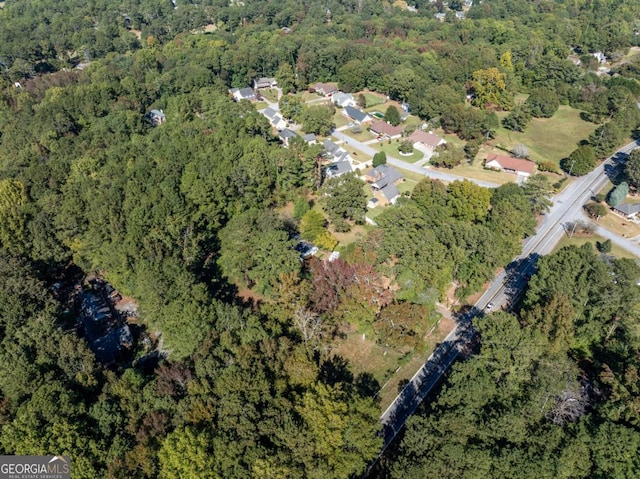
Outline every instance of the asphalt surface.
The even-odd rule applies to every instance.
[[[583,205],[606,184],[610,176],[615,176],[627,154],[634,149],[640,147],[640,142],[633,142],[620,149],[610,158],[589,174],[575,180],[553,199],[554,203],[537,228],[536,234],[523,242],[523,252],[509,266],[497,276],[468,314],[459,319],[457,325],[427,360],[381,417],[384,439],[383,453],[405,423],[455,360],[460,352],[471,340],[474,334],[471,323],[474,318],[483,314],[489,302],[493,302],[493,311],[502,308],[508,308],[509,304],[523,293],[529,277],[535,270],[535,262],[539,256],[550,253],[566,231],[568,223],[579,220],[584,220]],[[632,242],[616,235],[598,226],[597,232],[624,248],[640,256],[640,247]]]
[[[494,183],[472,179],[450,174],[444,173],[403,161],[400,159],[387,155],[387,163],[393,166],[438,180],[449,182],[466,180],[471,181],[481,186],[488,188],[495,188],[500,185]],[[344,142],[346,146],[352,147],[370,156],[375,155],[378,151],[369,146],[364,143],[357,141],[349,136],[339,131],[335,130],[331,134],[333,137]]]

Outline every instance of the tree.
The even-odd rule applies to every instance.
[[[372,165],[374,168],[376,167],[387,163],[387,159],[386,154],[383,150],[379,152],[375,153],[372,160]]]
[[[25,252],[27,217],[28,200],[26,190],[24,186],[19,180],[7,179],[0,181],[0,247],[3,251],[21,254]]]
[[[479,186],[467,180],[462,181],[455,181],[450,184],[448,188],[449,195],[448,204],[453,216],[463,221],[472,221],[470,222],[480,221],[485,218],[489,209],[492,194],[491,190]]]
[[[306,109],[304,101],[299,96],[283,95],[279,102],[279,108],[283,117],[297,123],[301,123]]]
[[[384,116],[384,120],[394,126],[395,126],[399,125],[401,121],[400,114],[398,110],[394,105],[390,105],[387,109]]]
[[[224,274],[231,280],[244,287],[255,287],[257,291],[264,294],[269,293],[281,274],[299,271],[300,267],[298,253],[293,249],[295,242],[289,238],[289,234],[285,229],[282,220],[273,213],[252,209],[233,217],[220,232],[220,255],[218,262]]]
[[[211,438],[205,433],[199,432],[193,428],[188,427],[174,431],[166,436],[158,455],[160,467],[159,479],[169,479],[178,477],[188,479],[196,479],[211,475],[215,464],[211,450]]]
[[[344,220],[349,220],[360,222],[364,221],[364,214],[366,210],[366,205],[367,197],[364,191],[364,182],[352,173],[335,178],[332,178],[328,180],[323,188],[325,196],[324,201],[324,208],[337,231],[344,230],[349,231],[350,227]]]
[[[626,160],[625,169],[625,173],[627,178],[630,185],[636,189],[640,187],[640,149],[634,149],[628,156]]]
[[[514,131],[523,132],[526,128],[528,124],[531,119],[531,115],[528,109],[524,106],[519,105],[512,109],[510,113],[502,120],[502,125],[507,129]]]
[[[620,145],[624,138],[624,134],[616,121],[609,121],[595,130],[589,137],[589,143],[592,147],[596,157],[601,159],[606,157],[610,154]]]
[[[360,93],[357,97],[357,103],[358,107],[362,109],[366,108],[367,103],[366,102],[366,98],[364,94]]]
[[[528,179],[522,186],[522,189],[525,196],[529,201],[531,205],[531,209],[534,214],[543,214],[548,211],[552,204],[549,198],[553,191],[553,187],[546,176],[542,174],[536,174]]]
[[[533,117],[540,118],[550,118],[557,110],[560,103],[558,95],[551,89],[547,88],[540,89],[534,89],[525,102],[526,107]]]
[[[301,118],[302,128],[305,132],[319,134],[326,137],[335,126],[333,119],[335,108],[332,104],[330,105],[319,105],[307,107],[304,110]]]
[[[309,241],[315,241],[317,237],[326,232],[326,221],[322,213],[315,210],[310,210],[301,218],[300,225],[300,233],[302,238]]]
[[[400,153],[409,154],[413,153],[414,149],[413,143],[410,139],[406,138],[401,141],[399,147],[398,145],[398,149]]]
[[[519,145],[516,145],[512,148],[511,153],[517,158],[528,158],[528,157],[530,153],[529,148],[522,144],[517,144]]]
[[[474,106],[484,107],[491,106],[503,109],[508,109],[513,101],[507,91],[506,74],[501,72],[498,68],[494,68],[483,69],[474,71],[471,84],[475,96],[473,102]]]
[[[275,77],[278,83],[278,85],[282,90],[283,95],[287,95],[296,91],[296,80],[294,71],[290,64],[285,62],[280,64],[276,72]]]
[[[462,149],[450,143],[441,145],[436,148],[436,153],[431,157],[430,162],[433,165],[437,167],[442,167],[451,169],[461,164],[464,160],[464,153]]]
[[[584,206],[585,210],[590,217],[596,219],[605,216],[608,212],[608,208],[600,203],[589,203]]]
[[[596,246],[599,252],[606,254],[610,253],[612,249],[612,243],[610,239],[606,239],[605,241],[599,242],[596,243]]]
[[[618,185],[610,192],[608,196],[607,201],[610,206],[614,207],[618,205],[624,201],[627,196],[629,192],[629,185],[625,182],[623,182]]]
[[[587,174],[595,168],[596,164],[596,156],[593,148],[588,145],[583,145],[574,150],[567,159],[561,162],[562,169],[571,175],[580,176]]]

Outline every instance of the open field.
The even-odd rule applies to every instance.
[[[433,170],[448,173],[478,180],[486,181],[498,184],[502,184],[516,181],[516,175],[507,173],[485,169],[480,162],[476,161],[471,165],[463,165],[455,167],[451,170],[444,168],[438,168],[432,167]]]
[[[596,129],[597,125],[580,119],[580,111],[565,105],[561,105],[555,115],[551,118],[533,118],[524,132],[515,132],[499,127],[496,133],[496,138],[489,143],[495,146],[498,153],[501,148],[509,150],[516,145],[523,144],[529,148],[531,160],[540,161],[547,160],[558,164],[561,159],[566,157],[577,148],[579,142],[587,137]],[[497,114],[501,119],[507,116],[507,112],[501,112]],[[509,154],[503,151],[502,154]]]
[[[565,246],[573,245],[580,246],[586,243],[592,243],[595,249],[597,241],[603,242],[605,239],[597,235],[586,237],[579,237],[575,236],[572,238],[567,237],[563,237],[554,249],[554,252]],[[619,258],[638,259],[635,256],[623,249],[614,244],[613,243],[611,252],[609,254]]]

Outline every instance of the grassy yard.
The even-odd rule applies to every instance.
[[[592,243],[595,248],[597,241],[603,242],[605,239],[597,235],[587,237],[575,237],[570,238],[566,236],[561,239],[554,249],[554,252],[565,246],[573,245],[580,246],[586,243]],[[612,249],[610,254],[616,257],[621,258],[637,259],[635,256],[623,249],[614,244],[613,243]]]
[[[273,89],[266,89],[260,91],[260,94],[265,98],[271,102],[277,103],[278,101],[277,95],[277,90]]]
[[[498,184],[502,184],[516,181],[516,175],[484,169],[482,165],[477,161],[470,165],[463,165],[455,167],[451,170],[443,168],[433,168],[434,170],[474,179]]]
[[[358,133],[353,133],[352,128],[348,128],[342,131],[343,134],[345,134],[359,142],[363,142],[370,141],[376,137],[369,131],[368,131],[366,126],[361,126],[361,131]]]
[[[257,111],[260,110],[266,109],[268,106],[266,102],[258,101],[257,101],[253,103],[254,106]]]
[[[516,145],[523,144],[529,148],[531,159],[538,161],[547,160],[558,164],[561,159],[566,157],[577,148],[579,142],[587,137],[595,130],[597,126],[580,118],[580,111],[563,104],[552,118],[533,118],[524,132],[514,132],[501,127],[497,130],[495,139],[491,141],[492,145],[509,150]],[[499,117],[504,118],[508,113],[500,112]],[[494,151],[499,152],[499,148]]]
[[[383,95],[367,91],[363,91],[361,92],[353,93],[353,98],[357,100],[360,94],[364,95],[366,102],[365,108],[369,108],[385,103],[386,97]]]
[[[386,154],[410,163],[414,163],[424,158],[424,154],[420,151],[415,148],[412,156],[407,156],[401,155],[398,149],[400,142],[396,142],[395,140],[391,140],[391,144],[389,144],[389,141],[384,141],[370,146],[374,148],[385,152]]]
[[[342,111],[341,109],[337,109],[335,114],[334,115],[333,119],[334,123],[337,129],[338,128],[348,125],[349,121],[346,117],[342,115]]]

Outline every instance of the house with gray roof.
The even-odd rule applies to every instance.
[[[272,88],[277,86],[277,82],[275,78],[269,77],[264,77],[262,78],[258,78],[253,80],[254,88],[255,90],[262,89]]]
[[[350,173],[353,171],[351,163],[345,160],[343,161],[338,161],[331,164],[325,169],[325,178],[333,178],[341,176],[345,174]]]
[[[338,106],[342,108],[349,106],[353,107],[357,104],[352,94],[348,93],[340,92],[333,94],[331,101]]]
[[[342,114],[349,119],[358,124],[368,123],[374,120],[369,114],[351,106],[348,106],[343,109]]]
[[[166,116],[162,110],[153,109],[146,114],[145,117],[149,122],[153,126],[158,126],[162,124],[166,121]]]
[[[308,144],[315,144],[317,143],[317,139],[316,135],[312,133],[309,133],[304,135],[303,134],[302,139]]]
[[[278,115],[277,114],[277,111],[274,109],[270,107],[269,107],[264,110],[263,115],[267,117],[270,120],[272,120],[274,116]]]
[[[280,130],[279,136],[285,146],[289,146],[290,142],[292,138],[298,137],[298,134],[288,128],[286,128],[281,131]]]
[[[396,186],[397,183],[404,179],[402,175],[394,168],[387,165],[388,164],[383,164],[366,172],[364,176],[365,181],[370,184],[374,192],[374,196],[380,200],[380,204],[394,204],[397,200],[400,194]]]
[[[640,211],[640,204],[632,204],[622,203],[613,207],[613,212],[629,220],[635,219]]]
[[[247,100],[252,101],[256,99],[256,95],[254,89],[247,87],[242,89],[234,88],[230,89],[229,91],[232,95],[235,101]]]

